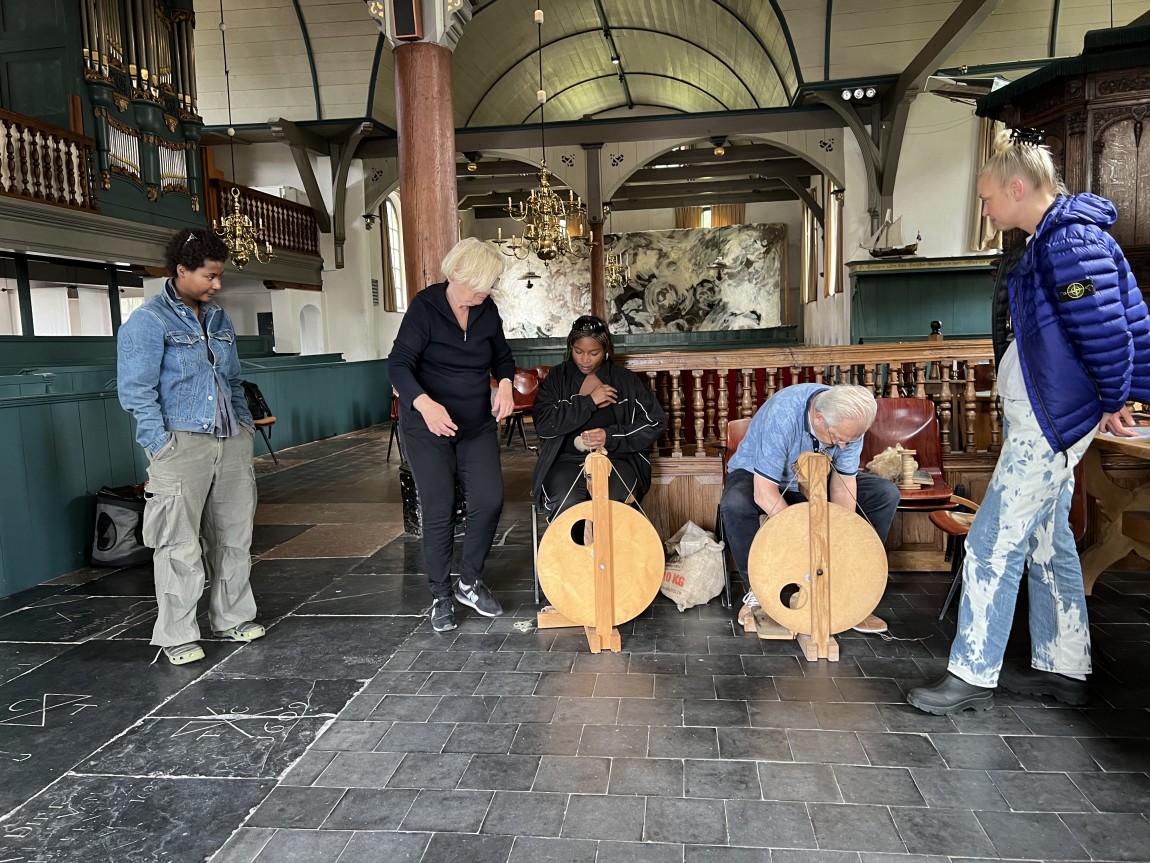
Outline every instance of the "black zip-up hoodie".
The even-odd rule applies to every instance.
[[[470,308],[467,329],[460,327],[446,297],[447,282],[432,285],[417,294],[408,307],[389,356],[389,373],[392,384],[400,395],[400,410],[410,412],[422,423],[422,418],[413,407],[414,400],[424,393],[443,406],[460,430],[478,427],[492,420],[489,375],[494,374],[496,380],[514,380],[515,362],[504,335],[502,321],[491,297]]]

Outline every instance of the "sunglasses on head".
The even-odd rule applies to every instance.
[[[198,241],[199,239],[197,235],[193,232],[188,235],[185,241],[184,246],[193,241]]]
[[[572,324],[572,332],[593,333],[598,333],[606,331],[606,324],[598,318],[587,316],[578,319]]]

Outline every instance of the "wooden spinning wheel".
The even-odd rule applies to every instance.
[[[809,502],[790,506],[768,520],[758,531],[750,549],[747,567],[752,589],[764,612],[781,627],[782,637],[797,637],[807,659],[838,659],[838,645],[830,635],[849,629],[864,620],[876,607],[886,587],[888,569],[884,545],[864,518],[840,506],[830,504],[826,495],[829,460],[822,454],[807,453],[799,457],[799,476]],[[788,596],[788,605],[783,600],[784,590]]]
[[[608,497],[609,458],[598,452],[589,454],[583,468],[590,477],[591,501],[577,504],[559,515],[549,526],[540,543],[538,555],[539,580],[553,608],[539,612],[539,627],[584,626],[592,652],[621,649],[617,625],[633,618],[648,607],[657,594],[663,578],[665,561],[662,544],[653,526],[641,513]]]

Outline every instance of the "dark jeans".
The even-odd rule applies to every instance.
[[[418,492],[422,513],[424,561],[432,594],[436,599],[452,595],[450,575],[454,541],[455,486],[457,477],[466,502],[466,531],[463,543],[460,578],[470,585],[481,577],[503,507],[503,484],[497,423],[492,419],[479,428],[458,431],[452,438],[434,436],[427,428],[420,415],[401,417],[401,429],[407,458]]]
[[[720,504],[720,513],[727,543],[744,584],[749,585],[747,567],[750,548],[760,526],[760,516],[764,513],[755,502],[753,490],[754,474],[749,471],[739,469],[727,474]],[[885,542],[900,500],[900,494],[895,484],[861,470],[857,475],[857,511],[867,519],[880,539]],[[783,496],[788,504],[804,502],[807,498],[797,491],[786,491]]]
[[[591,499],[589,488],[582,474],[584,462],[559,458],[552,465],[542,483],[545,519],[549,524],[558,514],[574,505]],[[612,469],[609,478],[609,499],[625,503],[628,496],[633,493],[638,480],[631,465],[621,458],[612,461]],[[635,492],[636,501],[641,496]]]

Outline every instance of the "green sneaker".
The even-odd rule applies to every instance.
[[[218,638],[227,639],[238,642],[249,642],[257,639],[263,637],[266,633],[264,626],[253,621],[242,623],[223,631],[213,631],[213,635]]]

